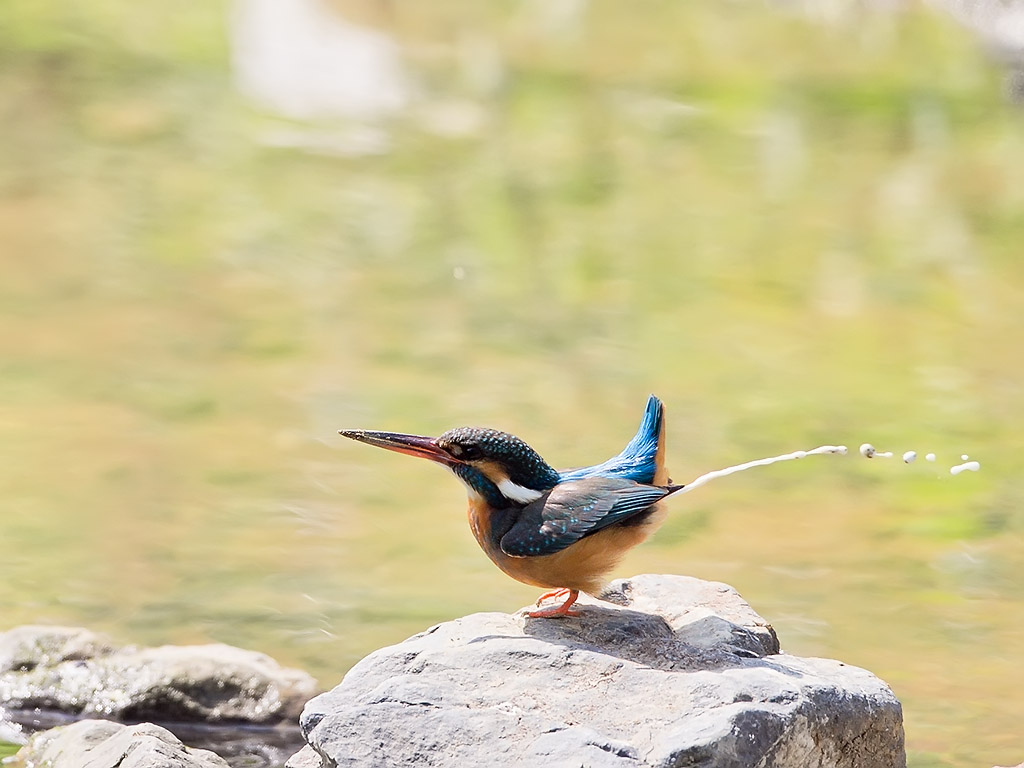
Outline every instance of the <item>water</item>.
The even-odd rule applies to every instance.
[[[1022,116],[1004,100],[1003,74],[954,22],[919,11],[808,19],[790,9],[671,3],[643,16],[606,4],[408,8],[339,4],[345,21],[399,51],[391,116],[334,110],[303,123],[243,94],[228,31],[244,7],[197,1],[161,11],[10,0],[0,12],[0,88],[5,150],[0,157],[0,537],[5,555],[0,600],[6,623],[79,623],[134,643],[222,641],[265,651],[332,684],[363,654],[440,621],[477,610],[515,610],[537,593],[506,578],[478,551],[465,523],[463,489],[435,467],[342,440],[338,428],[373,428],[429,434],[470,423],[518,433],[557,466],[587,465],[616,453],[633,433],[649,391],[668,404],[669,465],[677,482],[729,465],[825,443],[935,452],[936,463],[821,456],[726,477],[677,500],[666,526],[618,571],[683,573],[732,583],[775,628],[788,652],[841,658],[886,678],[903,702],[912,766],[1012,765],[1020,761],[1024,491],[1019,480],[1024,209]],[[948,473],[961,453],[981,462],[981,472]]]

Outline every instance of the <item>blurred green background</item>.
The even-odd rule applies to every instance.
[[[335,3],[332,9],[294,0],[291,23],[273,22],[273,2],[184,1],[164,6],[113,0],[6,0],[0,8],[0,476],[3,624],[68,623],[106,631],[125,643],[227,642],[264,651],[331,684],[368,651],[465,612],[518,609],[537,593],[502,576],[477,548],[465,524],[463,488],[433,466],[341,440],[337,428],[379,428],[430,434],[467,423],[515,431],[559,467],[593,463],[617,452],[634,431],[649,391],[666,400],[672,477],[680,483],[727,464],[837,441],[855,448],[846,458],[818,457],[742,474],[681,498],[660,535],[628,557],[618,573],[682,573],[732,583],[777,630],[787,652],[836,657],[880,674],[902,699],[912,767],[1013,765],[1024,758],[1020,661],[1024,651],[1024,489],[1020,476],[1024,326],[1024,114],[1005,99],[1004,75],[971,33],[933,10],[704,2]],[[937,463],[864,460],[854,450],[866,440],[883,449],[938,453]],[[982,472],[948,475],[963,452],[982,462]]]

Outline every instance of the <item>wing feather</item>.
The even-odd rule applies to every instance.
[[[536,501],[524,507],[518,521],[501,539],[500,546],[503,552],[514,557],[539,556],[553,554],[564,549],[585,536],[644,512],[670,492],[671,488],[653,486],[619,478],[585,478],[560,484]]]

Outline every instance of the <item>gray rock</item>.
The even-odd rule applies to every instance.
[[[24,744],[27,740],[24,730],[21,725],[10,720],[7,711],[2,707],[0,707],[0,743],[13,744]]]
[[[51,666],[63,661],[87,659],[106,654],[114,650],[113,644],[105,637],[84,629],[58,626],[25,625],[0,633],[0,672],[31,670],[38,666]]]
[[[264,724],[295,718],[306,701],[317,692],[316,682],[307,673],[282,667],[267,655],[223,645],[118,648],[87,630],[49,627],[20,627],[0,634],[0,687],[0,699],[9,710],[41,708],[79,715],[128,720],[181,720],[213,722],[236,721]]]
[[[729,586],[683,577],[640,576],[614,583],[604,597],[616,604],[583,598],[580,618],[540,619],[496,613],[477,614],[438,625],[398,645],[376,651],[354,667],[337,688],[310,701],[299,720],[309,746],[292,759],[293,768],[378,765],[391,766],[538,765],[607,768],[789,768],[902,768],[905,764],[901,706],[885,683],[866,671],[834,661],[781,655],[775,633]]]
[[[307,744],[301,750],[290,757],[285,764],[285,768],[319,768],[322,764],[321,756],[317,753]]]
[[[147,723],[129,726],[101,720],[83,720],[75,723],[35,734],[13,758],[13,765],[28,768],[36,766],[52,766],[56,768],[228,768],[228,763],[210,751],[187,748],[166,729]]]

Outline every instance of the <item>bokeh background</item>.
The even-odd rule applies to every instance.
[[[670,465],[678,482],[729,464],[830,442],[937,453],[938,462],[819,457],[736,475],[680,499],[665,528],[618,571],[682,573],[732,583],[777,630],[788,652],[836,657],[880,674],[903,700],[911,767],[1006,766],[1024,760],[1020,715],[1024,708],[1024,487],[1021,482],[1024,273],[1024,114],[1016,103],[1013,55],[970,6],[549,0],[486,3],[293,0],[190,0],[160,5],[111,0],[4,0],[0,10],[0,603],[4,627],[33,622],[85,625],[132,643],[227,642],[268,652],[332,685],[368,651],[469,611],[518,609],[537,593],[501,575],[478,550],[465,524],[463,488],[436,467],[341,440],[336,429],[367,427],[431,434],[467,423],[517,432],[559,467],[593,463],[617,452],[634,431],[649,391],[667,402]],[[982,462],[981,472],[949,475],[962,453]]]

